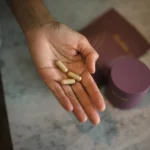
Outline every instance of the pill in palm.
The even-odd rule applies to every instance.
[[[70,77],[76,80],[77,81],[81,81],[82,79],[82,77],[77,74],[76,74],[72,72],[68,72],[68,77]]]
[[[60,82],[64,85],[68,85],[75,84],[75,80],[73,79],[65,79]]]
[[[56,61],[56,64],[62,72],[67,72],[68,70],[66,66],[60,61]]]

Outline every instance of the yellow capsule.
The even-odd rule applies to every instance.
[[[72,72],[68,72],[68,76],[76,80],[77,81],[81,81],[82,79],[82,77],[77,74],[76,74]]]
[[[68,70],[66,66],[60,61],[56,61],[56,64],[62,72],[67,72]]]
[[[60,82],[64,85],[68,85],[75,84],[75,80],[73,79],[65,79]]]

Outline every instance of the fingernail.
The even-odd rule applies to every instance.
[[[88,119],[86,115],[85,117],[80,120],[80,122],[85,123],[87,120]]]
[[[96,121],[95,119],[95,123],[94,121],[93,123],[95,126],[99,124],[100,124],[100,119],[99,117]]]
[[[69,105],[66,107],[66,109],[68,112],[72,112],[73,110],[73,106]]]
[[[92,68],[90,73],[93,74],[95,73],[95,64],[93,68]]]
[[[100,111],[103,112],[104,112],[106,108],[106,104],[105,106],[104,104]]]

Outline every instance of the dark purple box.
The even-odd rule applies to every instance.
[[[150,47],[150,45],[140,33],[136,30],[134,26],[129,23],[126,19],[113,9],[112,9],[107,12],[95,20],[86,27],[80,31],[83,35],[85,35],[93,47],[96,49],[100,56],[98,62],[97,60],[96,68],[96,72],[93,76],[93,77],[98,85],[100,85],[106,83],[110,74],[110,69],[115,60],[119,57],[124,56],[132,56],[137,58],[144,54]]]

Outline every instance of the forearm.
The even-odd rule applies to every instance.
[[[11,7],[12,11],[13,12],[21,27],[26,34],[29,30],[30,30],[38,28],[46,24],[48,24],[54,21],[54,20],[51,16],[48,10],[45,6],[42,0],[9,0],[9,6]]]

